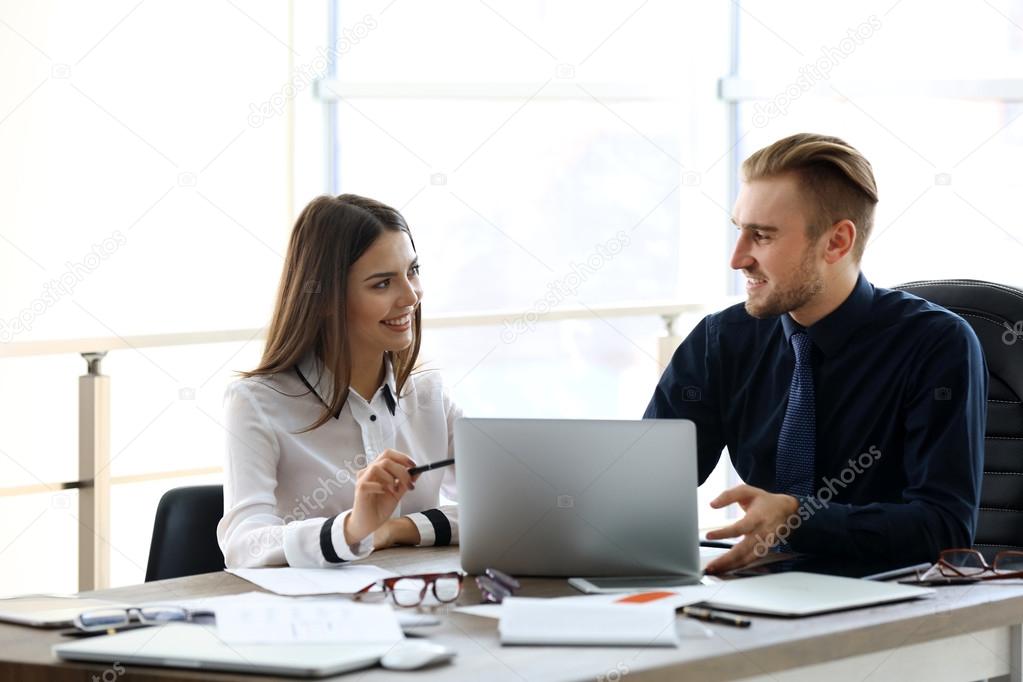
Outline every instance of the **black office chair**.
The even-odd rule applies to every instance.
[[[972,326],[983,348],[989,371],[989,383],[983,481],[975,546],[990,561],[995,553],[1004,549],[1023,550],[1023,401],[1023,290],[978,280],[956,279],[912,282],[896,287],[939,305],[961,316]]]
[[[216,526],[224,514],[223,487],[219,485],[174,488],[166,492],[160,500],[156,514],[145,582],[219,571],[224,570],[225,562],[216,538]]]

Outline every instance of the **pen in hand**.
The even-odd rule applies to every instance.
[[[429,464],[421,465],[409,468],[408,472],[411,477],[422,473],[431,470],[453,465],[456,461],[452,458],[434,462]]]

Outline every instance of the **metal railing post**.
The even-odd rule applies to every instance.
[[[675,351],[683,339],[677,334],[676,325],[678,317],[676,314],[666,314],[661,316],[665,324],[665,335],[658,337],[658,358],[661,372],[667,368]]]
[[[100,374],[100,364],[105,352],[86,352],[81,354],[87,363],[87,373],[79,377],[79,487],[78,586],[80,591],[102,589],[110,585],[110,473],[108,468],[110,457],[110,377]]]

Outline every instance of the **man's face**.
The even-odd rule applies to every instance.
[[[811,302],[824,289],[822,249],[823,238],[813,245],[807,237],[808,211],[799,190],[796,175],[787,174],[780,176],[743,183],[734,208],[732,221],[737,227],[739,234],[730,264],[733,269],[741,270],[747,279],[747,313],[758,318],[772,317],[799,309]]]

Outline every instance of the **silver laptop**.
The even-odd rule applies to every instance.
[[[708,606],[725,610],[791,617],[806,616],[925,597],[934,593],[934,589],[902,584],[793,571],[725,581],[715,584],[716,590],[714,596],[706,601]]]
[[[700,572],[697,508],[697,459],[695,423],[687,420],[554,420],[461,418],[454,423],[459,512],[459,542],[462,568],[475,575],[490,567],[515,575],[546,576],[687,577],[680,583],[698,581]]]
[[[282,644],[227,644],[217,636],[215,625],[173,623],[157,627],[128,630],[111,636],[99,636],[55,645],[52,652],[59,658],[65,660],[211,670],[231,671],[300,677],[322,677],[374,666],[392,646],[387,644],[292,643]]]

